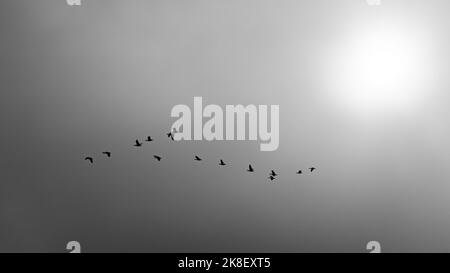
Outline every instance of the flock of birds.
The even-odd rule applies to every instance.
[[[272,181],[276,179],[278,175],[274,170],[271,170],[269,174],[268,179]],[[174,141],[174,139],[173,134],[177,132],[174,128],[174,131],[166,134],[168,138]],[[87,156],[83,159],[90,162],[90,164],[94,164],[94,158],[91,156]],[[137,147],[142,147],[143,143],[136,139],[134,145],[132,146]],[[252,173],[256,172],[255,171],[255,170],[250,163],[246,171]],[[101,153],[109,158],[113,155],[110,151],[105,151]],[[162,159],[162,157],[158,155],[153,155],[153,157],[156,161],[160,162]],[[145,142],[151,142],[155,140],[150,136],[148,136],[145,140]],[[201,161],[204,160],[197,155],[195,155],[194,158],[195,161]],[[221,159],[220,158],[219,165],[220,166],[226,166],[227,164]],[[314,172],[317,169],[314,167],[310,167],[309,170],[310,173]],[[303,170],[299,170],[295,173],[299,175],[303,174]]]

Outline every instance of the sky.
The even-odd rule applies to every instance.
[[[5,0],[0,2],[0,125],[0,252],[66,252],[67,241],[79,241],[84,252],[366,252],[367,241],[379,241],[384,252],[447,252],[450,246],[449,156],[450,142],[450,98],[449,93],[450,3],[445,0],[382,0],[381,6],[370,6],[363,0],[276,0],[221,1],[217,0],[101,1],[82,0],[82,6],[70,7],[62,0]],[[261,152],[257,141],[171,141],[164,135],[175,120],[169,115],[173,106],[184,103],[192,108],[194,96],[202,96],[204,104],[231,105],[280,105],[280,142],[277,151]],[[156,140],[139,148],[133,147],[135,139],[145,139],[149,134]],[[266,178],[273,168],[279,175],[273,183]],[[106,150],[113,152],[108,160],[100,153]],[[94,156],[93,166],[84,160],[85,156]],[[160,154],[164,159],[157,164],[152,157]],[[255,173],[245,172],[249,163],[255,168]],[[217,165],[220,158],[228,163],[224,168]],[[194,154],[203,157],[203,162],[193,161]],[[318,168],[314,173],[305,172],[311,166]],[[298,169],[306,170],[302,176],[295,173]]]

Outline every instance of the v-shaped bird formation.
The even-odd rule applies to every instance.
[[[278,174],[274,171],[276,170],[271,170],[269,173],[268,180],[273,181],[277,178]],[[89,162],[89,164],[93,165],[94,163],[94,157],[92,156],[86,156],[85,155],[84,160]],[[176,133],[176,129],[173,132],[169,132],[165,135],[174,142],[174,133]],[[143,146],[143,142],[142,142],[137,139],[136,139],[133,145],[135,147],[141,147]],[[247,169],[245,170],[250,173],[255,173],[255,170],[251,164],[249,164]],[[105,151],[101,153],[108,158],[112,158],[112,152],[108,151]],[[158,162],[162,161],[162,156],[158,155],[153,155],[153,158]],[[227,162],[226,164],[223,159],[220,159],[218,166],[227,166]],[[147,138],[143,141],[148,142],[153,142],[154,140],[151,136],[147,136]],[[203,161],[203,159],[197,155],[194,155],[194,160],[197,161]],[[316,171],[316,167],[310,167],[309,169],[308,167],[309,173],[312,173]],[[303,174],[303,170],[298,170],[296,173],[297,175],[301,175]]]

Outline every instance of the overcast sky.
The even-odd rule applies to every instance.
[[[0,252],[64,252],[67,241],[80,241],[84,252],[181,252],[185,251],[212,252],[364,252],[367,241],[380,241],[383,251],[447,251],[450,246],[450,154],[450,98],[449,94],[450,2],[446,0],[383,0],[381,7],[369,7],[364,0],[285,0],[205,1],[82,0],[81,7],[68,7],[63,0],[2,0],[0,4],[0,125]],[[412,47],[423,53],[421,63],[413,63],[418,75],[431,75],[426,85],[415,85],[417,79],[406,73],[409,85],[422,95],[408,111],[395,105],[386,110],[383,103],[366,113],[367,105],[347,105],[349,95],[335,78],[338,71],[352,72],[336,65],[335,58],[347,60],[348,44],[375,27],[398,30],[399,37],[407,36]],[[171,107],[178,104],[193,105],[193,96],[202,96],[205,104],[275,104],[280,105],[280,146],[276,152],[261,152],[257,141],[170,142],[165,135],[174,120],[170,116]],[[139,148],[133,147],[135,138],[144,139],[149,134],[156,140]],[[271,168],[280,174],[272,183],[267,178]],[[94,166],[83,160],[86,155],[94,156]],[[109,160],[100,154],[105,149],[113,153]],[[245,171],[250,162],[257,172],[251,174]],[[152,159],[154,153],[163,156],[159,164]],[[229,163],[225,168],[217,166],[220,158]],[[315,174],[305,172],[311,165],[317,168]],[[205,159],[201,162],[193,161],[194,153]],[[300,168],[305,174],[295,175]]]

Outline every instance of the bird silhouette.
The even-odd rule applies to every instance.
[[[268,177],[271,181],[275,180],[278,175],[274,170],[271,170]],[[173,140],[174,140],[174,135],[178,131],[174,128],[173,127],[172,131],[167,133],[167,137]],[[86,156],[83,160],[88,161],[92,164],[94,163],[94,158],[90,156]],[[136,147],[140,147],[144,144],[137,139],[136,138],[134,146]],[[112,153],[108,151],[105,151],[101,153],[109,158],[112,156]],[[249,164],[248,167],[247,172],[255,172],[255,171],[251,164]],[[150,142],[155,140],[150,136],[146,136],[148,137],[144,140],[147,142]],[[158,162],[162,160],[162,157],[157,155],[153,155],[153,156]],[[221,158],[218,165],[222,166],[226,166],[227,165]],[[196,155],[194,157],[195,162],[196,161],[202,161],[203,159]],[[315,167],[310,167],[309,170],[311,173],[317,170]],[[303,174],[303,170],[299,170],[295,173],[298,174]]]

